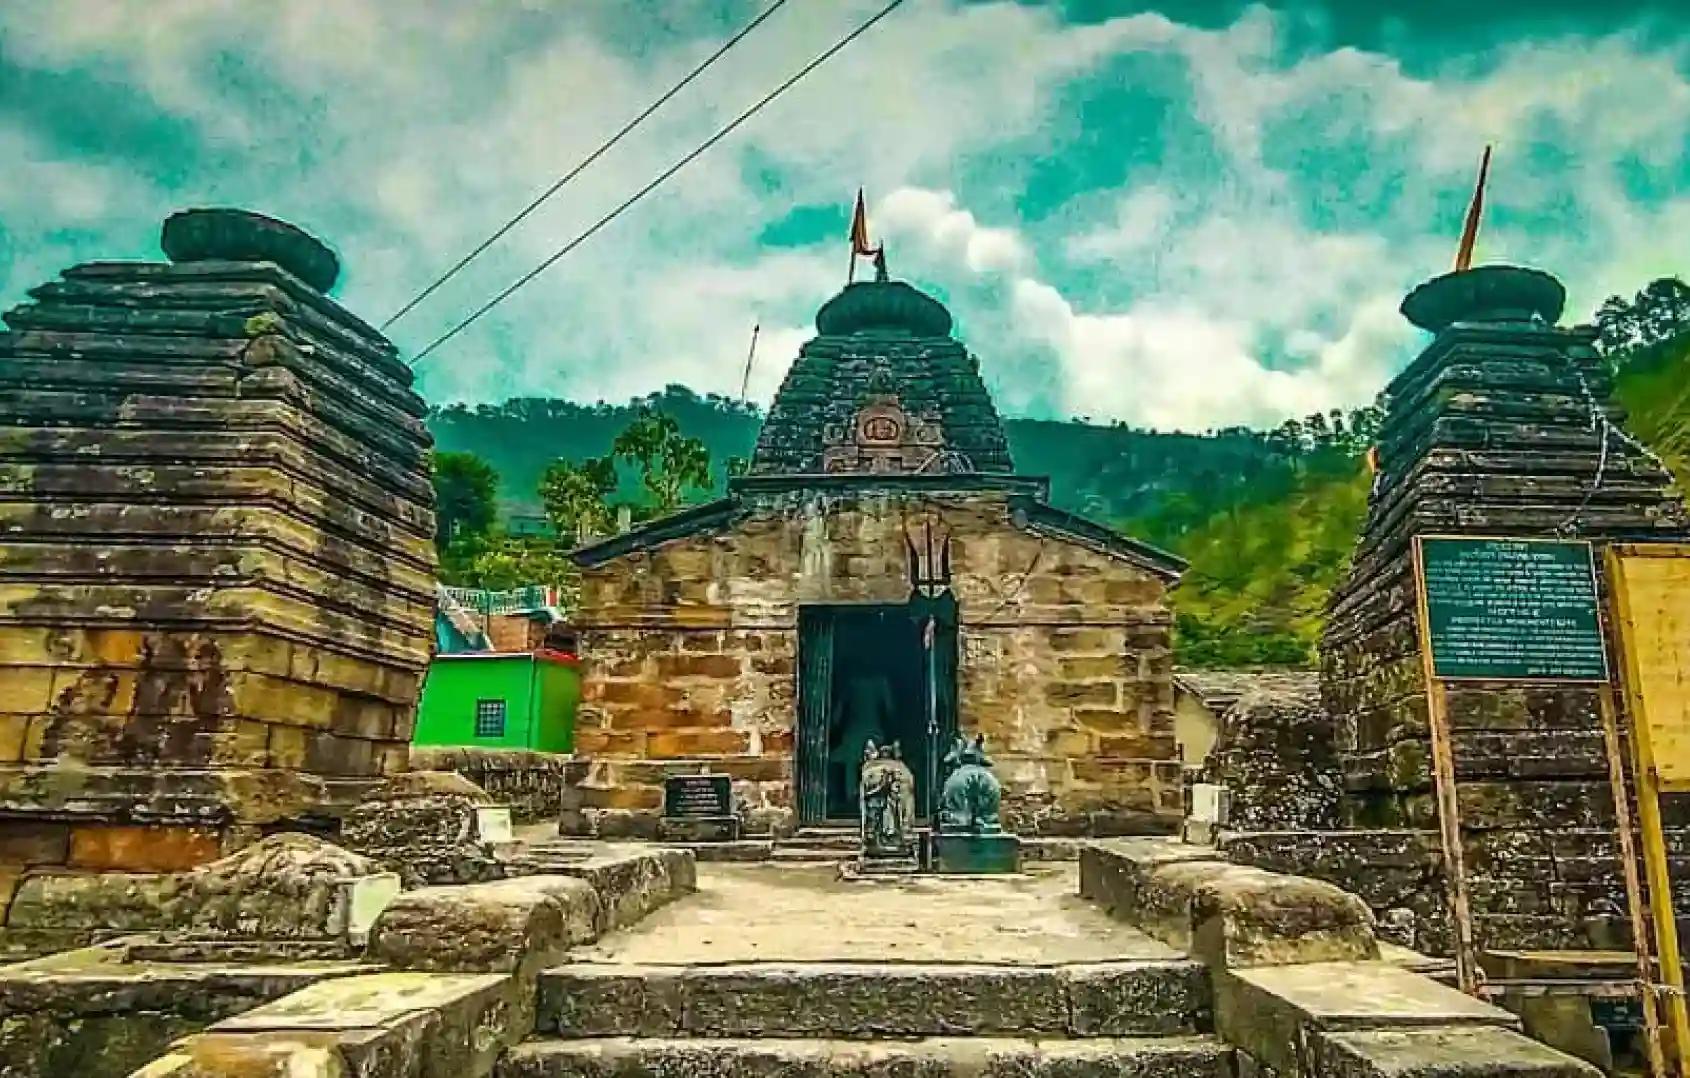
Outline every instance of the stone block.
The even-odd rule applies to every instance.
[[[587,882],[598,896],[599,904],[595,926],[599,934],[632,925],[662,906],[696,890],[696,861],[691,851],[672,848],[641,848],[620,850],[583,860],[548,867],[549,872],[576,878]]]
[[[1212,1004],[1209,974],[1200,963],[1185,961],[1151,962],[1139,961],[1128,963],[1104,963],[1062,967],[1061,975],[1066,983],[1070,1013],[1069,1033],[1079,1037],[1170,1035],[1212,1028]]]
[[[0,865],[27,867],[37,865],[63,865],[69,857],[70,825],[65,823],[9,820],[0,822]]]
[[[1313,1039],[1322,1032],[1464,1026],[1488,1026],[1510,1031],[1519,1028],[1515,1016],[1423,976],[1384,962],[1316,962],[1218,972],[1214,981],[1216,1030],[1220,1035],[1281,1075],[1325,1075],[1314,1055]]]
[[[68,862],[72,867],[97,871],[142,872],[171,872],[188,870],[216,859],[221,852],[221,837],[218,830],[167,826],[135,826],[92,824],[75,826],[70,832]]]
[[[1374,958],[1378,954],[1370,911],[1359,898],[1323,881],[1273,873],[1214,860],[1214,851],[1167,842],[1120,840],[1090,844],[1081,851],[1081,893],[1102,902],[1114,915],[1218,968]]]
[[[969,1075],[981,1078],[1085,1078],[1126,1075],[1136,1078],[1233,1078],[1232,1050],[1207,1037],[1045,1039],[941,1037],[904,1041],[783,1040],[715,1038],[612,1038],[528,1043],[518,1047],[501,1063],[500,1078],[624,1078],[635,1075],[692,1076],[731,1075],[746,1078],[876,1078]]]
[[[176,1050],[181,1054],[214,1053],[212,1038],[266,1037],[276,1041],[297,1040],[334,1050],[344,1060],[349,1074],[364,1078],[466,1078],[491,1074],[499,1056],[531,1030],[532,1014],[522,1001],[522,989],[513,977],[495,974],[436,974],[416,972],[389,972],[328,980],[211,1026],[204,1039],[190,1038]]]
[[[1317,1074],[1331,1078],[1597,1078],[1603,1071],[1524,1036],[1499,1028],[1459,1026],[1416,1030],[1382,1030],[1359,1032],[1322,1032],[1313,1037],[1313,1055]]]
[[[331,1034],[303,1032],[295,1034],[201,1035],[188,1037],[165,1055],[132,1072],[129,1078],[271,1078],[276,1075],[291,1078],[382,1078],[402,1072],[387,1070],[353,1072]]]
[[[467,885],[423,888],[401,894],[379,916],[371,933],[368,955],[397,969],[443,972],[514,972],[528,977],[561,960],[569,947],[596,939],[604,919],[600,895],[583,879],[546,875]]]

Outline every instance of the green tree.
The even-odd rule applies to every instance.
[[[614,459],[610,457],[594,457],[578,462],[562,459],[554,460],[543,473],[538,492],[547,516],[561,539],[579,544],[594,536],[608,533],[614,521],[615,512],[609,500],[618,485]]]
[[[496,521],[496,494],[498,475],[489,463],[474,453],[442,451],[432,454],[431,470],[436,499],[436,548],[443,554],[456,538],[486,535]]]
[[[684,504],[687,489],[708,489],[711,483],[709,452],[702,440],[682,435],[677,421],[671,415],[643,407],[632,423],[613,442],[613,453],[633,462],[641,472],[642,484],[650,499],[650,509],[654,515],[663,515],[674,511]]]
[[[1629,301],[1618,295],[1609,297],[1595,313],[1594,321],[1598,331],[1598,346],[1605,355],[1614,356],[1643,349],[1670,339],[1690,330],[1690,285],[1677,278],[1659,278],[1645,286]]]
[[[494,591],[506,590],[534,584],[557,586],[568,596],[573,595],[578,578],[576,568],[556,541],[539,537],[513,537],[500,535],[486,544],[472,556],[464,570],[462,585]],[[566,606],[574,604],[566,598]]]

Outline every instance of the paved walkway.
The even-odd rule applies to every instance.
[[[699,892],[654,913],[629,931],[613,934],[577,954],[576,961],[639,964],[710,964],[744,962],[831,962],[990,963],[1030,966],[1179,957],[1178,952],[1113,919],[1077,894],[1077,867],[1071,863],[1038,864],[1026,876],[958,879],[930,876],[891,880],[840,881],[833,865],[707,864],[698,865]]]

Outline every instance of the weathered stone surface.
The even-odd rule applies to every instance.
[[[339,273],[338,260],[326,246],[293,225],[250,211],[226,208],[179,211],[164,221],[160,245],[168,257],[177,262],[213,261],[272,262],[320,292],[328,292]]]
[[[1174,961],[1170,962],[1103,963],[1064,967],[1061,972],[1067,983],[1070,1013],[1069,1033],[1079,1037],[1169,1034],[1212,1029],[1210,979],[1206,970],[1197,962]]]
[[[221,212],[178,217],[166,232],[173,251],[197,261],[176,264],[98,263],[71,268],[7,314],[0,338],[0,392],[7,397],[3,573],[0,583],[0,689],[9,703],[0,731],[0,806],[13,818],[74,819],[89,826],[66,852],[90,869],[174,870],[208,859],[229,845],[135,841],[130,825],[239,828],[338,812],[357,783],[401,766],[419,679],[427,659],[433,612],[432,494],[427,479],[425,409],[391,343],[309,284],[333,279],[333,257],[318,243],[279,222]]]
[[[1214,853],[1155,840],[1118,840],[1093,843],[1081,851],[1082,893],[1102,903],[1113,914],[1218,969],[1373,958],[1378,955],[1371,914],[1361,899],[1325,882],[1206,859]]]
[[[1321,1075],[1311,1040],[1321,1031],[1375,1030],[1468,1025],[1518,1029],[1518,1020],[1512,1015],[1423,976],[1384,962],[1319,962],[1307,964],[1259,967],[1218,973],[1214,984],[1216,1032],[1259,1062],[1284,1076]]]
[[[631,847],[605,850],[585,859],[545,865],[546,872],[579,878],[590,884],[600,899],[596,928],[599,934],[635,924],[654,910],[697,890],[696,861],[691,851],[671,848]]]
[[[1209,1037],[1170,1037],[1141,1039],[1025,1040],[1001,1038],[930,1038],[911,1041],[861,1042],[765,1039],[737,1040],[723,1038],[649,1040],[613,1038],[527,1043],[516,1048],[500,1062],[496,1078],[616,1078],[636,1074],[678,1078],[713,1076],[753,1078],[827,1078],[843,1074],[872,1078],[960,1076],[971,1078],[1232,1078],[1231,1050]]]
[[[479,838],[477,810],[491,799],[459,775],[434,772],[391,789],[394,796],[368,800],[353,809],[342,820],[340,840],[352,849],[375,860],[401,876],[407,886],[464,883],[500,879],[505,873],[492,846]],[[455,792],[426,792],[445,787]]]
[[[1264,682],[1248,689],[1223,715],[1219,735],[1203,767],[1203,781],[1223,786],[1230,796],[1228,826],[1243,830],[1273,831],[1337,827],[1342,793],[1334,726],[1314,687],[1283,679]]]
[[[134,1073],[129,1078],[358,1078],[397,1073],[391,1070],[352,1071],[330,1034],[301,1033],[297,1034],[209,1035],[194,1037]]]
[[[1276,872],[1304,875],[1338,885],[1360,897],[1375,914],[1377,936],[1400,945],[1436,954],[1447,953],[1450,938],[1439,840],[1436,832],[1380,830],[1249,832],[1222,831],[1215,838],[1215,848],[1229,860]],[[1551,874],[1554,868],[1545,862],[1540,871]]]
[[[1592,1066],[1512,1032],[1494,1028],[1455,1027],[1435,1029],[1319,1033],[1314,1039],[1313,1047],[1318,1073],[1331,1078],[1531,1078],[1594,1078],[1602,1072]]]
[[[280,1040],[310,1039],[310,1043],[332,1047],[345,1061],[349,1074],[362,1078],[470,1078],[490,1074],[499,1055],[528,1032],[531,1013],[523,1004],[520,986],[510,976],[392,972],[347,978],[321,983],[214,1025],[202,1039],[192,1037],[178,1050],[191,1056],[196,1052],[208,1053],[213,1049],[199,1046],[215,1038],[264,1036]]]
[[[278,834],[194,872],[189,879],[193,902],[186,925],[200,935],[250,939],[347,938],[367,932],[371,902],[378,906],[398,891],[400,881],[374,861],[314,837],[298,834]]]
[[[558,876],[533,876],[468,885],[424,888],[403,893],[380,915],[371,934],[369,956],[397,969],[448,972],[515,972],[530,975],[562,958],[568,947],[597,938],[603,917],[600,894],[585,880]]]
[[[0,968],[0,1075],[74,1075],[80,1078],[119,1078],[161,1054],[173,1040],[328,977],[348,975],[360,971],[353,963],[317,963],[303,967],[253,966],[207,962],[190,965],[165,965],[135,958],[132,944],[114,943]]]
[[[33,872],[19,883],[7,914],[6,934],[40,931],[57,932],[60,945],[73,945],[129,932],[180,928],[202,938],[264,940],[346,940],[363,932],[376,907],[398,889],[398,880],[374,862],[311,836],[284,833],[269,837],[240,852],[185,873],[162,874]]]
[[[524,823],[555,819],[563,808],[571,761],[566,757],[541,752],[489,749],[476,747],[412,746],[409,765],[416,771],[449,771],[461,775],[486,793],[493,803],[509,805],[515,822]]]

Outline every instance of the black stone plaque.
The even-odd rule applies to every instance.
[[[1592,550],[1590,543],[1492,538],[1425,538],[1420,541],[1427,616],[1426,636],[1430,642],[1435,676],[1445,679],[1573,681],[1602,682],[1609,677],[1600,622]]]
[[[672,818],[691,819],[732,817],[733,813],[730,776],[719,774],[669,776],[665,779],[663,816]]]

